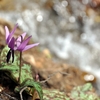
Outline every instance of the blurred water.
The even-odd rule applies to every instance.
[[[50,0],[52,1],[46,0],[20,0],[20,3],[16,0],[15,0],[16,2],[15,10],[7,11],[2,11],[0,12],[0,16],[1,16],[7,20],[13,22],[15,25],[15,23],[19,23],[19,25],[23,30],[32,35],[33,35],[33,40],[40,43],[42,49],[46,47],[47,48],[49,48],[53,55],[58,58],[67,63],[75,65],[86,71],[91,72],[95,75],[96,75],[99,80],[97,81],[100,81],[100,74],[99,76],[100,70],[100,20],[98,21],[94,21],[97,16],[97,12],[96,12],[92,10],[88,10],[87,11],[86,6],[91,0]],[[99,84],[100,82],[98,82],[98,87],[99,89]]]

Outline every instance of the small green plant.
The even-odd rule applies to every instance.
[[[34,92],[37,91],[39,95],[40,99],[41,100],[43,100],[43,95],[42,88],[39,82],[37,82],[33,79],[30,66],[26,64],[23,64],[22,66],[22,52],[31,48],[40,44],[38,43],[27,45],[29,41],[32,36],[30,36],[24,40],[24,39],[26,35],[26,33],[21,34],[18,38],[15,39],[13,36],[18,25],[17,23],[16,25],[12,31],[10,33],[8,28],[9,27],[5,26],[6,36],[6,42],[7,46],[2,50],[1,55],[2,61],[1,59],[1,64],[0,69],[1,71],[5,71],[5,72],[8,76],[9,77],[14,81],[18,83],[18,85],[15,89],[16,92],[20,92],[23,88],[26,92],[27,91],[28,94],[33,95],[34,95]],[[13,53],[16,51],[20,52],[17,55]],[[23,100],[22,95],[19,96],[21,96],[21,100]]]

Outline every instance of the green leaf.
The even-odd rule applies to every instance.
[[[27,87],[26,86],[31,88],[31,93],[29,94],[33,95],[36,89],[37,93],[38,92],[40,99],[41,100],[43,100],[43,93],[42,88],[39,82],[35,82],[35,81],[28,79],[30,80],[25,80],[21,85],[15,88],[15,91],[19,92],[17,91],[20,91],[23,87]],[[29,91],[27,90],[25,91],[29,92],[30,90]]]
[[[6,61],[7,58],[6,57],[9,50],[10,50],[8,46],[6,45],[3,49],[1,53],[1,57],[0,58],[1,63],[0,64],[3,65],[14,65],[18,66],[19,64],[19,53],[16,54],[18,55],[14,55],[14,60],[13,64],[11,59],[13,58],[11,58],[8,64]]]

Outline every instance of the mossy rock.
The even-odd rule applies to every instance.
[[[48,89],[44,89],[43,91],[44,95],[43,100],[100,100],[99,96],[95,93],[94,89],[91,83],[87,83],[81,86],[74,87],[71,92],[69,96],[68,96],[63,92],[58,91],[60,90]]]

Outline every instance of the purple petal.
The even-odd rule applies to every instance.
[[[20,35],[24,38],[22,39],[24,39],[26,35],[26,33],[24,33]]]
[[[31,48],[39,45],[39,43],[35,43],[35,44],[28,45],[22,50],[25,51]]]
[[[7,39],[9,35],[9,30],[7,26],[5,26],[6,36],[6,43],[8,43],[9,39],[7,42]]]
[[[26,33],[22,33],[24,34],[21,34],[21,36],[18,37],[16,41],[16,46],[18,47],[21,43],[21,41],[23,41],[26,35]],[[22,35],[22,39],[21,38]]]
[[[17,50],[22,51],[23,51],[23,50],[26,46],[32,36],[29,36],[28,38],[21,43],[17,49]]]
[[[15,40],[14,36],[9,43],[8,46],[10,48],[13,50],[14,50]]]
[[[17,23],[14,28],[10,34],[9,35],[7,39],[7,44],[9,42],[16,29],[18,25]]]

